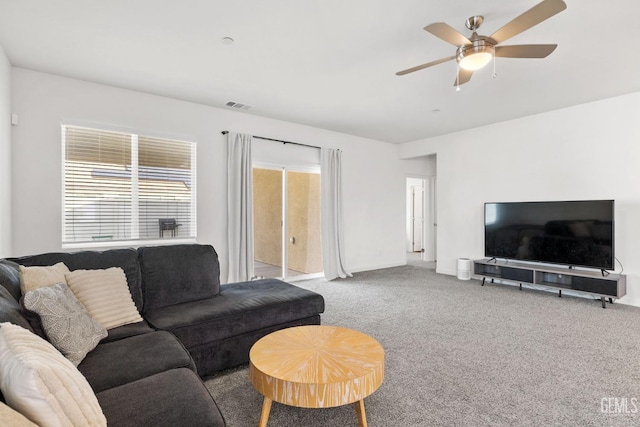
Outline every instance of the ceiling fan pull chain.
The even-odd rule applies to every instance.
[[[492,78],[497,78],[496,67],[496,57],[494,54],[493,59],[493,71]]]
[[[456,92],[459,92],[460,90],[459,77],[460,67],[458,63],[456,63]]]

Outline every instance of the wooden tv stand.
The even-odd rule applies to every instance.
[[[606,297],[611,304],[614,298],[620,298],[626,295],[626,275],[616,274],[604,274],[600,271],[590,270],[578,270],[568,267],[550,266],[542,264],[532,264],[509,260],[485,259],[473,260],[473,278],[482,279],[482,287],[487,279],[491,279],[492,284],[496,281],[511,283],[519,283],[521,289],[523,284],[535,285],[558,289],[558,296],[562,296],[562,289],[594,295],[600,297],[603,308],[606,308]]]

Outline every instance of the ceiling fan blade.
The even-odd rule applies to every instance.
[[[447,24],[443,22],[438,22],[425,26],[424,30],[457,47],[468,44],[472,43],[468,38]]]
[[[397,72],[396,75],[401,76],[407,74],[427,68],[436,65],[455,59],[455,55],[450,57],[442,58],[438,60],[427,63],[420,65],[404,70]]]
[[[501,43],[514,36],[521,33],[566,9],[566,3],[562,0],[545,0],[532,8],[515,18],[511,21],[492,34],[490,38],[496,41],[496,44]]]
[[[468,82],[471,78],[473,74],[473,71],[460,68],[456,79],[454,82],[454,86],[458,86]]]
[[[533,44],[531,45],[521,45],[499,46],[495,47],[495,57],[521,58],[545,58],[555,50],[557,46],[556,44]]]

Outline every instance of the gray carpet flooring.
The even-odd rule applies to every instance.
[[[365,400],[368,425],[373,426],[640,426],[640,308],[615,303],[602,310],[599,300],[562,296],[537,290],[501,285],[480,286],[478,281],[461,281],[453,277],[436,274],[425,262],[406,266],[360,273],[349,279],[328,282],[320,278],[295,284],[322,294],[327,302],[322,324],[345,326],[362,331],[376,338],[385,349],[385,381],[377,391]],[[248,366],[220,373],[206,380],[206,385],[222,411],[229,427],[255,426],[259,421],[262,399],[248,381]],[[273,403],[268,426],[358,426],[352,405],[326,409],[303,409]]]

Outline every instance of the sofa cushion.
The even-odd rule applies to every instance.
[[[26,309],[38,314],[49,341],[57,349],[76,366],[83,360],[87,353],[95,348],[101,339],[107,336],[107,330],[87,312],[85,308],[65,283],[59,283],[52,286],[35,289],[26,293],[23,302]]]
[[[108,330],[108,336],[101,341],[103,343],[114,341],[133,336],[153,332],[154,330],[149,326],[147,322],[143,320],[143,321],[137,323],[133,323],[114,328]]]
[[[191,370],[182,368],[167,371],[100,392],[97,396],[106,417],[109,426],[126,427],[137,427],[142,426],[165,427],[185,426],[194,427],[225,427],[225,422],[217,406],[204,385],[196,374]]]
[[[324,300],[321,295],[295,286],[276,279],[264,279],[255,281],[222,285],[220,293],[217,297],[170,306],[155,310],[148,311],[146,315],[147,321],[156,328],[170,331],[175,334],[188,349],[203,344],[222,339],[316,315],[324,311]]]
[[[25,329],[9,323],[1,323],[0,328],[0,388],[8,405],[15,409],[40,426],[106,426],[106,421],[97,399],[89,384],[72,363],[63,356],[48,342]]]
[[[193,348],[188,349],[197,367],[198,374],[203,378],[220,371],[238,366],[249,362],[249,353],[251,348],[259,339],[268,334],[275,331],[290,327],[309,325],[320,325],[320,314],[314,316],[300,319],[290,322],[282,324],[272,325],[267,328],[254,331],[250,331],[246,333],[209,343]]]
[[[19,264],[9,260],[4,259],[0,259],[0,285],[6,289],[16,301],[19,301],[21,296],[20,285],[20,277]]]
[[[123,325],[143,321],[132,299],[126,280],[125,272],[119,267],[112,267],[107,269],[83,270],[76,270],[65,275],[69,287],[86,308],[89,313],[102,325],[108,330]]]
[[[96,392],[102,391],[171,369],[185,367],[195,371],[195,366],[189,354],[182,344],[170,333],[163,331],[154,331],[154,332],[133,336],[128,338],[100,344],[91,352],[87,356],[78,367],[89,383]]]
[[[0,323],[7,322],[20,326],[32,332],[34,331],[23,313],[20,305],[9,292],[6,288],[0,286]]]
[[[21,297],[20,284],[20,268],[19,264],[6,260],[0,260],[0,291],[0,322],[9,322],[20,326],[46,339],[46,335],[43,330],[39,318],[36,314],[23,310],[20,301]]]
[[[25,266],[47,266],[62,262],[72,271],[80,269],[105,269],[111,267],[121,267],[125,273],[132,297],[139,311],[142,311],[143,301],[140,272],[138,261],[137,253],[135,249],[114,249],[101,252],[97,251],[86,251],[71,253],[48,253],[11,259],[9,260]]]
[[[219,266],[217,254],[212,246],[193,244],[150,247],[143,247],[138,249],[142,280],[145,298],[145,311],[176,304],[208,298],[215,296],[219,293]]]

